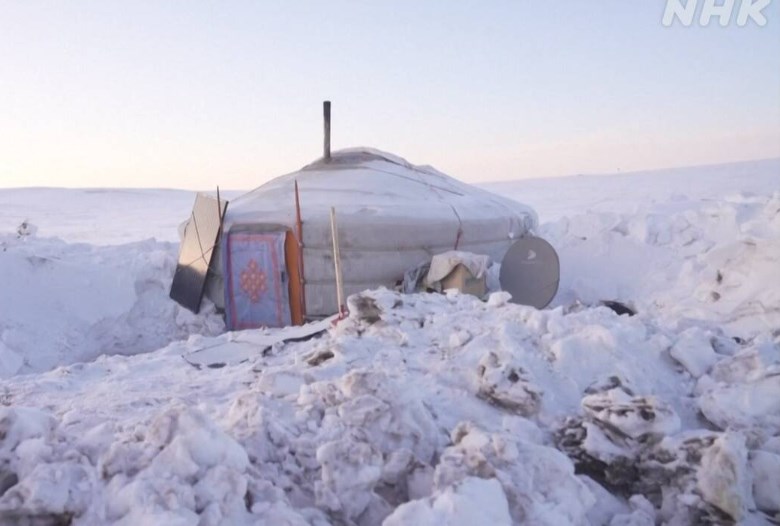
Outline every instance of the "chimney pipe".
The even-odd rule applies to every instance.
[[[323,104],[324,128],[324,152],[323,156],[325,160],[330,160],[331,156],[330,134],[331,126],[331,101],[324,101]]]

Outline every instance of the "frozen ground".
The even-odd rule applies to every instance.
[[[403,295],[377,290],[351,299],[351,317],[316,340],[265,347],[261,330],[221,335],[221,320],[208,307],[197,317],[166,300],[176,254],[176,226],[188,212],[194,196],[176,191],[0,190],[0,419],[0,524],[485,524],[596,525],[773,524],[780,517],[780,159],[760,162],[605,177],[588,176],[486,185],[533,206],[540,214],[541,232],[559,250],[564,278],[552,307],[542,311],[511,305],[500,292],[485,303],[460,295]],[[249,354],[247,362],[216,369],[195,369],[181,355],[206,348]],[[619,316],[598,303],[615,299],[631,305],[639,314]]]

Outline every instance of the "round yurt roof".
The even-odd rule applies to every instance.
[[[278,177],[232,201],[228,207],[225,219],[226,228],[235,223],[276,223],[292,226],[295,222],[295,180],[298,184],[303,221],[314,221],[327,218],[331,207],[336,208],[340,223],[385,218],[396,218],[400,220],[455,219],[461,221],[511,217],[528,230],[534,229],[537,220],[535,212],[527,206],[461,182],[428,166],[416,166],[397,156],[370,148],[351,148],[333,152],[330,159],[322,158],[292,173]]]

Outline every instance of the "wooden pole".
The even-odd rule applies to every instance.
[[[305,289],[304,267],[303,248],[303,239],[301,211],[297,178],[294,185],[295,195],[296,219],[296,234],[298,246],[298,262],[301,293],[300,302],[302,315],[305,323],[306,310]]]
[[[323,104],[324,128],[324,151],[323,156],[325,160],[330,160],[331,156],[331,101],[324,101]]]
[[[336,280],[338,309],[339,318],[343,318],[347,313],[344,296],[343,282],[339,246],[338,233],[335,208],[331,207],[330,213],[331,229],[333,248],[334,268]]]

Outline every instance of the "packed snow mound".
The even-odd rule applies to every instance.
[[[33,235],[20,236],[0,236],[0,274],[3,278],[0,306],[0,377],[48,370],[56,366],[91,360],[102,354],[133,354],[151,351],[194,333],[216,334],[224,330],[224,324],[211,305],[206,303],[202,314],[196,316],[167,299],[177,255],[177,245],[149,240],[122,245],[100,247],[83,244],[70,244],[55,238],[39,238]]]
[[[667,329],[646,318],[619,316],[606,307],[539,310],[509,304],[500,292],[485,303],[467,295],[407,295],[381,290],[350,297],[350,316],[319,338],[261,348],[244,363],[217,369],[196,369],[182,359],[182,353],[219,345],[247,345],[255,331],[189,339],[145,355],[109,357],[2,384],[5,407],[0,415],[0,480],[8,481],[0,500],[0,520],[71,520],[73,524],[382,524],[461,524],[476,517],[502,524],[702,524],[760,524],[779,512],[775,496],[756,480],[777,481],[776,473],[755,465],[762,458],[768,467],[777,463],[780,384],[772,383],[780,366],[780,336],[766,335],[738,344],[713,327],[706,329],[718,361],[697,380],[671,357],[670,349],[690,336]],[[752,406],[737,428],[722,425],[740,402],[760,383],[765,403]],[[730,396],[715,396],[725,388]]]
[[[561,261],[561,286],[553,305],[564,305],[576,302],[595,304],[606,298],[629,303],[638,311],[656,317],[659,321],[678,328],[714,321],[735,336],[747,338],[780,328],[780,287],[777,283],[777,270],[780,266],[780,191],[767,195],[734,194],[715,200],[678,199],[670,203],[645,207],[633,213],[587,213],[544,224],[541,231],[559,253]]]

